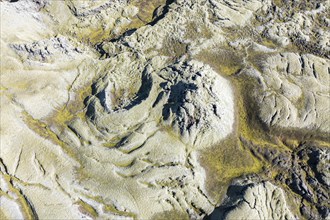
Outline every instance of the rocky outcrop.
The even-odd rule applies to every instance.
[[[260,119],[269,127],[295,128],[304,129],[328,133],[330,132],[330,120],[328,116],[330,113],[330,101],[328,95],[330,91],[328,84],[330,80],[329,75],[329,71],[330,65],[328,60],[320,58],[310,54],[302,55],[291,53],[282,53],[275,56],[271,56],[265,61],[260,63],[260,71],[256,70],[250,73],[258,79],[259,84],[256,89],[254,96],[260,108],[259,115]]]
[[[237,180],[230,185],[227,192],[227,196],[225,200],[221,206],[217,208],[213,212],[207,219],[213,220],[220,219],[267,219],[280,219],[287,220],[296,219],[290,210],[287,204],[286,200],[285,195],[282,189],[276,186],[269,182],[260,181],[262,182],[247,180]]]
[[[102,191],[107,189],[107,184],[104,178],[104,171],[98,171],[100,165],[106,163],[109,167],[106,172],[106,179],[110,179],[114,185],[124,183],[130,187],[130,194],[119,193],[117,188],[107,190],[103,195],[117,205],[125,207],[130,213],[143,218],[150,218],[165,207],[172,207],[176,210],[185,210],[189,218],[200,218],[211,211],[214,201],[208,195],[204,185],[205,177],[205,172],[198,162],[196,150],[208,147],[226,137],[233,130],[234,115],[232,91],[228,81],[214,72],[211,68],[197,61],[179,62],[167,65],[162,57],[155,58],[150,62],[143,62],[142,59],[136,62],[127,59],[123,62],[119,61],[124,54],[118,57],[112,74],[108,74],[93,85],[93,94],[87,100],[89,123],[83,123],[79,120],[72,121],[67,131],[58,136],[73,147],[79,156],[83,151],[84,159],[80,162],[90,168],[81,172],[93,176],[93,179],[103,179],[97,187]],[[94,188],[92,182],[81,179],[80,185],[90,189]],[[142,208],[151,203],[152,210],[143,212]],[[98,210],[100,216],[109,216],[102,211]],[[150,199],[146,201],[143,192],[147,193]],[[134,200],[130,201],[127,196],[133,194]],[[132,93],[117,95],[120,91]],[[116,193],[116,201],[110,198]],[[101,149],[102,155],[96,155]],[[133,68],[141,72],[133,72]],[[94,164],[91,160],[99,161]],[[126,81],[121,81],[127,77]]]
[[[167,126],[172,127],[174,132],[187,144],[194,147],[199,148],[210,146],[229,135],[233,129],[234,115],[234,106],[233,93],[231,87],[227,81],[216,73],[208,66],[196,61],[180,62],[162,68],[162,57],[154,58],[154,62],[150,64],[144,64],[140,61],[135,64],[133,62],[129,64],[134,66],[134,70],[140,69],[140,73],[137,72],[133,73],[127,65],[127,61],[122,63],[123,67],[128,67],[122,72],[118,72],[120,79],[126,79],[125,81],[119,80],[119,76],[114,72],[93,85],[95,91],[93,96],[89,98],[88,105],[88,114],[95,124],[105,130],[111,131],[112,127],[111,122],[120,115],[134,115],[136,121],[129,121],[130,117],[124,117],[128,119],[126,123],[127,127],[135,126],[142,121],[147,112],[137,112],[140,108],[148,109],[148,117],[154,116],[156,121],[161,120],[160,126],[166,127]],[[120,70],[121,66],[117,66],[116,71]],[[126,93],[119,93],[123,91]]]
[[[72,45],[72,43],[68,41],[65,37],[57,37],[55,38],[34,42],[31,44],[15,44],[11,45],[14,51],[20,56],[22,60],[37,61],[47,63],[51,63],[65,59],[73,59],[83,52],[80,49]]]
[[[287,185],[295,194],[294,200],[300,211],[300,214],[306,218],[311,219],[324,219],[328,218],[330,213],[329,206],[330,191],[329,184],[329,150],[328,146],[311,142],[305,142],[292,151],[288,150],[280,150],[270,146],[265,149],[244,141],[246,146],[250,147],[254,154],[270,162],[273,167],[271,172],[276,173],[275,180],[280,184]]]
[[[234,183],[229,189],[225,203],[215,211],[227,218],[239,218],[247,213],[254,218],[328,218],[329,212],[328,134],[329,130],[329,59],[327,1],[245,0],[147,0],[101,0],[95,1],[8,0],[0,1],[1,31],[1,66],[0,197],[1,203],[0,214],[10,218],[73,219],[165,219],[201,219],[212,212],[231,180],[246,173],[259,172],[263,180],[253,179]],[[297,205],[298,209],[287,206],[286,201]]]
[[[263,15],[258,16],[258,20],[262,21],[266,25],[263,25],[263,35],[280,45],[285,47],[290,45],[291,43],[297,47],[304,53],[308,53],[329,58],[330,48],[328,43],[330,38],[330,33],[326,30],[329,28],[330,22],[329,18],[326,16],[329,5],[329,1],[305,1],[307,0],[299,1],[285,1],[274,1],[271,8],[270,6]],[[314,25],[316,20],[318,25]]]
[[[225,79],[221,77],[209,67],[195,61],[191,61],[187,63],[181,63],[172,65],[163,70],[159,73],[160,77],[166,80],[165,82],[160,84],[162,90],[157,97],[160,99],[168,99],[162,108],[162,116],[165,124],[172,126],[174,130],[182,136],[184,142],[197,148],[211,146],[231,133],[233,128],[234,116],[234,107],[233,92],[229,83]]]

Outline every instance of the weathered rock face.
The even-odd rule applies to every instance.
[[[329,149],[312,149],[309,155],[310,160],[309,160],[311,168],[314,170],[315,174],[318,179],[319,182],[328,187],[330,187],[330,176],[329,167],[330,153]]]
[[[270,57],[265,61],[261,63],[261,72],[252,73],[258,79],[259,83],[255,97],[260,107],[259,118],[269,127],[295,128],[306,129],[320,132],[329,133],[330,131],[330,105],[329,95],[330,91],[329,84],[330,80],[329,75],[329,71],[330,65],[329,60],[320,58],[309,54],[299,56],[298,54],[290,53],[285,53]]]
[[[212,210],[214,202],[205,190],[205,173],[197,159],[196,149],[206,148],[226,137],[233,130],[234,113],[232,91],[228,81],[217,74],[209,67],[196,61],[174,63],[163,68],[164,63],[161,56],[146,64],[141,60],[135,63],[127,59],[123,62],[119,62],[110,76],[106,75],[93,85],[93,95],[87,100],[89,123],[83,123],[79,120],[75,120],[69,125],[69,129],[58,136],[72,146],[77,155],[86,155],[80,161],[86,169],[79,171],[79,185],[91,190],[93,196],[99,196],[95,190],[99,189],[103,196],[116,207],[126,207],[120,211],[127,210],[125,215],[143,218],[149,218],[164,209],[187,210],[188,218],[200,218]],[[109,189],[107,179],[111,179],[112,184],[118,186],[124,184],[130,189],[127,195],[116,187]],[[100,216],[109,217],[112,216],[92,205],[98,212]],[[92,180],[84,179],[86,175],[99,180],[97,188]],[[117,95],[119,91],[131,91],[131,95]],[[141,69],[140,73],[132,72],[133,67],[135,71]],[[125,79],[127,73],[127,80],[123,84],[121,80]],[[107,166],[106,171],[99,166]],[[132,195],[135,202],[129,200]],[[145,200],[146,193],[150,199]],[[143,209],[147,206],[153,209]],[[87,196],[91,193],[86,191]],[[120,74],[120,79],[116,73]],[[120,100],[115,99],[120,96]],[[103,152],[100,156],[98,152]]]
[[[327,16],[329,3],[325,1],[308,1],[304,0],[300,1],[291,1],[282,0],[273,2],[273,7],[268,8],[263,16],[258,16],[258,19],[266,24],[262,27],[263,34],[278,44],[284,46],[289,46],[291,43],[297,47],[303,52],[325,57],[329,58],[330,49],[329,44],[330,34],[327,30],[330,24]],[[314,25],[314,21],[318,21],[318,25]]]
[[[99,130],[107,130],[110,134],[114,132],[113,128],[117,129],[112,124],[115,120],[120,120],[125,127],[123,131],[127,132],[127,127],[134,127],[143,122],[148,117],[154,117],[154,121],[161,121],[160,126],[167,127],[172,127],[173,131],[187,144],[197,148],[211,146],[231,133],[233,129],[234,117],[234,107],[233,92],[228,81],[216,73],[208,66],[196,61],[183,62],[179,62],[164,67],[164,57],[155,57],[152,62],[143,62],[143,59],[137,62],[131,61],[125,54],[121,56],[127,58],[124,62],[117,64],[111,75],[106,75],[93,85],[93,96],[89,97],[87,114]],[[149,111],[141,111],[143,109]],[[131,120],[133,116],[135,120]]]
[[[279,184],[285,184],[295,193],[293,197],[294,204],[299,208],[302,216],[308,219],[328,218],[330,213],[329,206],[330,191],[329,184],[329,148],[320,143],[306,142],[297,147],[291,152],[287,149],[277,149],[272,146],[267,146],[267,148],[261,148],[251,143],[244,143],[259,157],[269,161],[273,168],[275,175],[275,181]]]
[[[15,44],[11,45],[14,51],[20,56],[22,60],[25,60],[31,62],[35,61],[43,63],[55,63],[53,62],[72,58],[71,60],[75,59],[75,57],[79,56],[82,52],[64,37],[58,37],[47,40],[43,40],[35,42],[31,44]]]
[[[216,218],[241,219],[248,214],[249,218],[282,219],[305,218],[312,219],[329,218],[329,134],[330,130],[329,67],[329,1],[243,0],[232,1],[218,0],[134,0],[96,1],[6,0],[0,2],[1,18],[1,94],[0,165],[0,218],[17,219],[29,218],[53,219],[200,219],[214,212],[211,216]],[[231,185],[225,198],[223,195],[231,180],[247,173],[258,173],[259,178],[237,181]]]
[[[160,77],[166,80],[165,82],[160,84],[162,90],[157,97],[160,99],[168,99],[162,108],[162,114],[164,123],[172,126],[174,130],[182,136],[184,142],[197,148],[211,146],[227,136],[232,132],[234,119],[234,107],[233,92],[227,80],[221,77],[209,67],[197,62],[192,61],[188,63],[176,64],[168,67],[159,73]]]
[[[247,180],[238,180],[231,184],[227,192],[227,197],[224,203],[207,218],[211,220],[220,219],[287,219],[287,220],[296,218],[294,216],[287,205],[285,195],[282,189],[278,188],[269,182],[260,181],[262,182]]]

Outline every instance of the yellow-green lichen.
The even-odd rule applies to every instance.
[[[98,213],[97,212],[92,206],[85,202],[81,200],[78,200],[77,204],[79,205],[79,209],[82,213],[91,217],[94,218],[98,217]]]
[[[82,193],[84,197],[94,201],[98,203],[102,204],[103,210],[105,212],[109,212],[116,215],[121,216],[132,217],[130,218],[136,219],[136,214],[131,212],[121,211],[117,209],[114,205],[109,204],[100,196],[93,196]],[[85,203],[84,206],[85,211],[88,211],[94,218],[94,215],[98,216],[98,214],[94,208],[92,206],[81,200],[77,202],[79,203],[77,204],[81,204],[81,202]]]
[[[154,17],[154,13],[157,8],[161,6],[166,4],[166,0],[133,0],[131,4],[135,6],[139,9],[137,16],[140,20],[146,23],[148,23],[152,21]]]
[[[159,54],[163,56],[175,57],[177,58],[187,53],[188,45],[178,40],[171,37],[166,37],[163,44],[163,47],[160,49]]]
[[[208,39],[210,39],[213,35],[212,31],[203,23],[189,22],[186,24],[185,31],[185,36],[183,36],[187,39],[194,40],[203,38]]]
[[[10,175],[4,174],[3,175],[3,176],[9,188],[9,190],[11,193],[16,195],[17,197],[16,201],[19,203],[22,213],[25,219],[31,220],[36,218],[36,217],[33,212],[33,210],[29,203],[26,199],[25,197],[19,189],[15,188],[12,184],[12,178]]]
[[[237,136],[233,135],[210,149],[201,152],[200,160],[202,165],[205,169],[207,173],[207,188],[210,195],[218,200],[220,200],[224,194],[226,189],[224,186],[226,186],[235,178],[242,176],[243,174],[256,173],[260,172],[263,164],[255,158],[252,155],[249,150],[243,148]]]
[[[199,53],[195,58],[209,65],[217,72],[223,75],[227,75],[228,76],[236,73],[243,68],[243,62],[241,54],[238,52],[235,53],[233,50],[227,49],[218,49],[216,50],[205,50]]]
[[[186,220],[190,219],[188,214],[185,211],[181,210],[176,210],[174,209],[170,211],[166,211],[159,213],[158,213],[152,216],[152,219],[157,220],[171,219],[176,220]]]

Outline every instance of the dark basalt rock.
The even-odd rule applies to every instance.
[[[299,206],[301,215],[308,219],[323,219],[329,216],[330,209],[329,208],[330,204],[329,199],[330,195],[329,178],[329,149],[313,143],[306,142],[302,144],[295,149],[291,151],[280,149],[276,149],[270,145],[268,148],[263,148],[253,144],[243,139],[245,146],[249,147],[256,155],[256,156],[264,159],[273,165],[270,172],[277,171],[278,173],[275,178],[278,183],[287,185],[291,191],[295,193],[296,197],[294,200]]]

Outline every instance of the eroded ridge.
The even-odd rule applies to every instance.
[[[0,2],[1,18],[1,63],[0,198],[1,202],[0,215],[10,219],[119,219],[196,219],[211,218],[244,219],[247,212],[249,218],[302,219],[329,219],[329,123],[330,100],[329,93],[329,1],[243,0],[228,1],[222,0],[114,0],[83,1],[69,0],[58,1],[44,0],[4,0]]]

